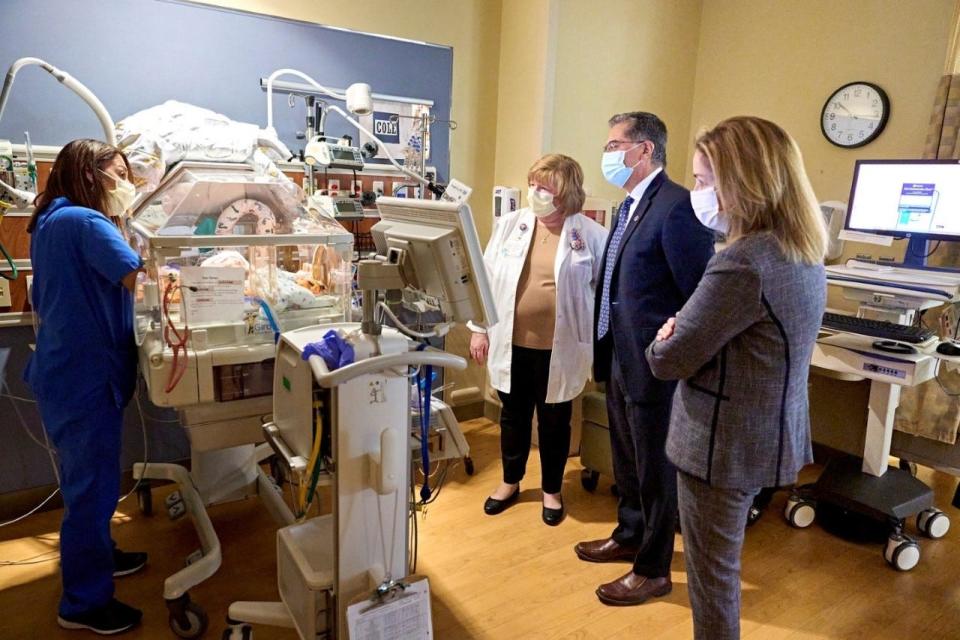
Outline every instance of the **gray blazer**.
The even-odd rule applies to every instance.
[[[788,262],[770,233],[759,233],[741,239],[712,258],[696,291],[678,313],[674,335],[664,342],[653,342],[646,351],[652,373],[658,378],[683,380],[674,396],[670,428],[666,446],[667,455],[678,468],[716,487],[750,489],[795,483],[798,471],[812,460],[807,391],[809,364],[826,303],[826,280],[823,266]]]

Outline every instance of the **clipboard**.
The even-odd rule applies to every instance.
[[[424,575],[413,575],[381,586],[371,594],[361,595],[355,598],[348,604],[346,612],[347,626],[347,639],[352,640],[433,640],[429,582]]]

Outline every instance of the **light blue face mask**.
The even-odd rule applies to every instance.
[[[634,168],[639,162],[630,167],[625,166],[624,160],[626,153],[636,148],[640,144],[639,142],[632,147],[626,150],[612,151],[604,152],[602,158],[601,169],[604,177],[609,183],[621,189],[629,179],[632,174]]]

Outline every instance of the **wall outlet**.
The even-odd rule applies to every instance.
[[[10,282],[4,278],[0,278],[0,307],[12,307],[12,302]]]

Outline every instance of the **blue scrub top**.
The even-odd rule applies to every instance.
[[[32,235],[30,251],[33,273],[32,299],[39,321],[37,344],[24,376],[39,401],[68,410],[101,406],[105,402],[113,402],[121,408],[129,401],[135,386],[137,357],[134,339],[132,293],[122,285],[122,278],[142,265],[141,259],[127,243],[115,224],[99,211],[74,205],[63,197],[54,199],[40,215]]]

